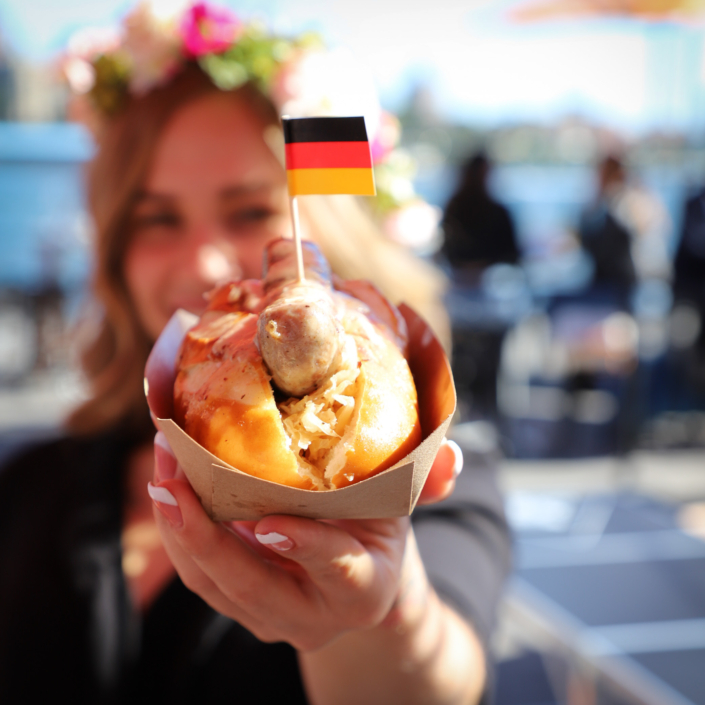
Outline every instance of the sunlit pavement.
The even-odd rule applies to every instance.
[[[500,475],[502,487],[507,494],[526,492],[579,495],[618,492],[635,492],[669,502],[681,502],[705,499],[705,449],[650,451],[635,451],[622,458],[609,457],[563,460],[533,460],[529,461],[505,460],[500,463]]]
[[[671,450],[638,450],[621,457],[610,456],[563,460],[502,460],[497,450],[501,440],[493,425],[479,421],[455,425],[450,434],[466,452],[466,472],[472,472],[473,453],[497,453],[508,518],[515,536],[515,569],[502,602],[493,648],[499,663],[497,705],[554,705],[558,703],[601,705],[704,705],[705,697],[705,581],[705,449]]]

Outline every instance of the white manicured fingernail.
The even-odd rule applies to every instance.
[[[281,542],[287,540],[288,537],[275,532],[271,532],[266,534],[256,534],[256,537],[260,543],[267,545]]]
[[[167,453],[173,457],[175,457],[173,452],[163,432],[160,431],[155,434],[154,443],[164,449]]]
[[[156,502],[173,506],[179,506],[174,496],[164,487],[157,487],[148,482],[148,495]]]
[[[278,550],[288,550],[294,546],[294,542],[287,537],[276,532],[272,532],[265,534],[254,534],[259,542],[272,548]]]
[[[455,457],[455,460],[453,468],[453,472],[454,478],[458,477],[462,471],[464,462],[463,454],[461,449],[457,443],[451,440],[446,440],[447,444],[453,452]]]

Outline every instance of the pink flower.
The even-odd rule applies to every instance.
[[[180,30],[184,45],[184,53],[191,58],[196,58],[207,54],[223,52],[230,47],[238,35],[242,26],[240,21],[230,12],[226,9],[209,6],[204,2],[198,2],[186,11],[182,19]]]
[[[382,111],[380,117],[380,123],[371,143],[371,153],[373,164],[378,164],[384,161],[397,145],[400,138],[401,128],[398,119],[386,111]]]

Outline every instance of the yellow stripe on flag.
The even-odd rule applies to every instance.
[[[290,196],[322,194],[339,194],[368,195],[372,196],[376,194],[372,168],[313,168],[311,169],[291,169],[287,171],[288,186]]]

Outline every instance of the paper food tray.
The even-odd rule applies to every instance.
[[[409,363],[417,388],[423,441],[417,448],[391,468],[370,478],[340,489],[324,491],[304,490],[281,485],[246,474],[220,460],[187,435],[172,419],[176,355],[184,335],[197,322],[198,318],[182,310],[176,312],[155,344],[148,361],[145,373],[145,388],[150,409],[160,430],[164,433],[180,464],[208,514],[216,521],[255,520],[271,514],[288,514],[314,518],[341,519],[383,518],[408,515],[413,511],[431,466],[455,411],[456,397],[450,366],[442,347],[426,323],[409,307],[403,304],[398,308],[407,322],[409,333]]]

